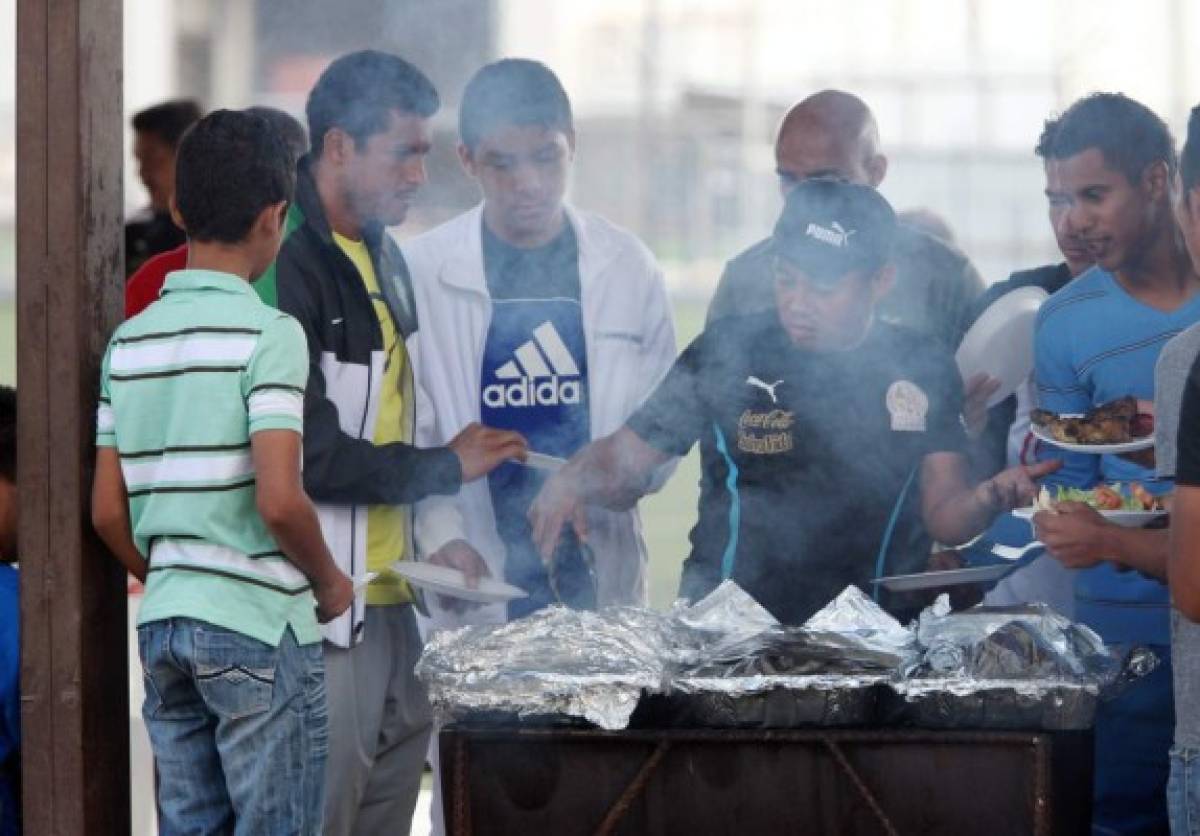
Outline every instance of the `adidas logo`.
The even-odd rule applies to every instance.
[[[547,321],[534,330],[532,339],[523,344],[514,351],[514,358],[500,366],[494,373],[499,382],[484,387],[483,403],[490,408],[568,405],[581,403],[580,370],[551,322]]]
[[[846,230],[837,222],[833,222],[830,227],[823,227],[810,222],[806,230],[806,235],[822,242],[838,248],[848,246],[850,238],[857,230]]]

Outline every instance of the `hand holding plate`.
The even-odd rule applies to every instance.
[[[1033,520],[1035,535],[1045,544],[1047,552],[1067,568],[1076,569],[1091,568],[1103,562],[1105,554],[1110,550],[1108,546],[1109,536],[1113,528],[1096,510],[1084,503],[1066,501],[1057,503],[1053,511],[1042,511],[1034,515]]]
[[[469,589],[477,589],[481,579],[491,574],[481,555],[466,540],[456,539],[447,543],[427,558],[426,562],[459,570],[463,573],[466,585]],[[480,605],[462,599],[439,594],[437,597],[440,607],[452,612],[465,612]]]

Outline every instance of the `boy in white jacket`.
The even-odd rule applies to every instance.
[[[411,273],[419,319],[419,388],[431,401],[418,421],[418,445],[440,444],[476,420],[522,433],[533,451],[566,458],[590,441],[618,428],[663,375],[675,356],[674,330],[661,273],[650,252],[640,241],[602,218],[563,205],[576,143],[569,99],[555,75],[544,64],[510,58],[482,68],[465,87],[460,114],[460,160],[484,193],[482,205],[401,246]],[[451,497],[430,498],[417,507],[416,540],[423,555],[499,577],[528,590],[529,598],[508,605],[491,605],[464,612],[443,598],[429,601],[434,626],[503,621],[559,601],[577,607],[644,602],[646,552],[636,508],[590,516],[586,544],[568,536],[555,558],[554,579],[548,575],[531,541],[527,510],[544,479],[544,472],[513,463]]]

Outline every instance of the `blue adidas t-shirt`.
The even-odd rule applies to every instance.
[[[485,272],[493,309],[481,364],[481,420],[485,425],[517,431],[527,439],[530,450],[567,459],[590,440],[589,399],[586,344],[583,324],[577,240],[569,222],[552,242],[534,249],[518,249],[497,238],[484,223],[482,236]],[[533,544],[527,513],[545,479],[545,473],[520,465],[506,463],[488,477],[499,535],[506,546],[506,580],[528,590],[530,597],[509,604],[509,617],[518,617],[560,600],[574,607],[595,607],[595,591],[574,536],[566,535],[555,559],[557,596]]]
[[[1093,407],[1128,395],[1153,401],[1155,365],[1164,343],[1200,319],[1200,293],[1172,312],[1159,311],[1135,299],[1105,270],[1094,266],[1047,300],[1039,312],[1035,334],[1035,375],[1039,407],[1058,413],[1082,413]],[[1133,571],[1119,571],[1108,563],[1076,573],[1077,618],[1093,627],[1109,642],[1169,643],[1169,595],[1166,585]],[[1038,453],[1041,459],[1062,458],[1063,468],[1045,480],[1047,484],[1087,488],[1101,482],[1141,481],[1155,494],[1171,490],[1172,484],[1155,480],[1155,472],[1117,456],[1099,456],[1070,453],[1042,444]]]

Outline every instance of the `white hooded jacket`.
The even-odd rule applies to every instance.
[[[676,357],[675,332],[662,275],[652,254],[637,238],[597,215],[567,208],[567,217],[577,237],[583,319],[587,356],[591,435],[594,440],[616,431],[655,387]],[[420,447],[444,446],[469,423],[480,420],[481,365],[492,307],[487,287],[482,250],[482,205],[400,246],[410,272],[420,323],[413,361],[420,395],[429,401],[419,403],[415,444]],[[431,497],[416,506],[415,533],[419,553],[427,556],[455,538],[467,541],[483,556],[493,576],[504,577],[505,548],[497,533],[487,478],[466,484],[456,496]],[[599,605],[645,602],[646,550],[637,509],[615,513],[592,507],[589,513],[589,543],[595,555]],[[472,611],[466,619],[479,623],[505,621],[505,605],[496,603]],[[441,610],[432,595],[428,602],[433,627],[463,624],[464,617]],[[656,488],[670,474],[673,462],[656,475]]]

